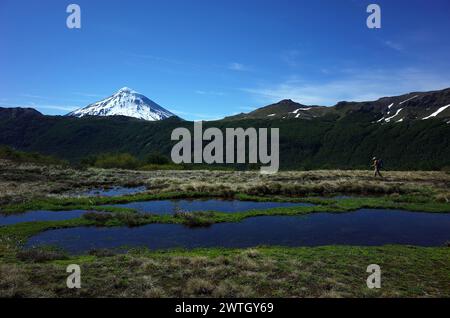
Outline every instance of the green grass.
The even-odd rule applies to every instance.
[[[209,211],[163,215],[139,214],[136,210],[102,205],[150,200],[220,197],[223,193],[184,192],[178,193],[145,194],[108,198],[45,198],[8,206],[3,211],[14,213],[37,209],[60,210],[85,209],[90,211],[87,217],[61,221],[30,222],[0,227],[0,296],[9,297],[450,297],[450,278],[448,267],[450,260],[450,251],[449,247],[431,248],[400,246],[369,247],[335,246],[308,248],[262,247],[247,249],[210,248],[190,250],[181,249],[153,251],[143,248],[130,248],[126,254],[118,254],[113,251],[97,251],[93,254],[72,256],[45,247],[31,250],[23,250],[23,244],[32,236],[47,230],[84,226],[138,226],[154,223],[181,224],[192,227],[224,222],[240,222],[246,218],[268,215],[292,216],[310,213],[327,212],[341,213],[365,208],[398,209],[446,213],[450,211],[450,204],[435,202],[432,197],[403,195],[341,199],[312,197],[306,198],[275,196],[259,197],[241,193],[233,194],[228,193],[227,197],[242,200],[292,202],[307,202],[317,204],[313,206],[287,207],[231,213]],[[65,288],[66,266],[74,263],[82,266],[82,290],[71,290]],[[382,288],[378,290],[369,290],[365,283],[367,276],[366,267],[374,263],[382,267]]]
[[[0,206],[1,211],[6,214],[37,210],[66,211],[76,209],[89,211],[88,216],[65,221],[32,222],[0,227],[0,297],[331,297],[450,297],[449,247],[426,248],[403,246],[362,247],[348,246],[334,246],[307,248],[259,247],[248,249],[209,248],[192,250],[179,249],[154,251],[131,248],[121,255],[114,250],[97,250],[87,255],[74,256],[48,247],[24,250],[23,245],[30,237],[47,230],[85,226],[139,226],[152,223],[183,224],[187,226],[205,226],[221,222],[240,222],[246,218],[268,215],[283,215],[290,216],[321,212],[343,213],[363,208],[386,209],[448,213],[450,209],[447,175],[439,173],[391,172],[385,180],[374,180],[364,171],[335,171],[287,172],[268,177],[256,173],[200,172],[148,172],[89,169],[85,171],[60,170],[37,168],[8,169],[3,171],[7,196],[1,202],[9,204]],[[140,214],[134,209],[113,207],[114,204],[149,200],[196,199],[223,198],[256,201],[303,202],[317,204],[312,207],[294,207],[247,211],[239,213],[222,213],[211,211],[165,215]],[[113,185],[125,185],[129,183],[143,185],[156,192],[109,198],[67,198],[47,195],[52,188],[54,194],[94,187]],[[379,264],[382,269],[382,290],[369,290],[365,285],[367,264]],[[82,267],[82,290],[66,289],[66,265],[76,263]],[[348,199],[336,200],[330,196],[340,194],[357,195]],[[209,180],[221,180],[217,184]]]
[[[39,256],[34,261],[32,252],[23,260],[0,261],[0,296],[7,297],[226,297],[450,297],[450,279],[448,269],[450,261],[450,248],[430,248],[399,246],[367,247],[326,246],[310,248],[262,247],[247,249],[231,249],[215,248],[188,250],[150,251],[145,249],[133,250],[126,254],[101,257],[92,255],[75,256],[56,260]],[[67,274],[65,270],[68,264],[80,264],[82,272],[82,289],[70,291],[65,285]],[[367,276],[366,269],[369,264],[381,265],[381,289],[368,289],[366,283]]]
[[[171,192],[151,194],[145,193],[114,197],[93,197],[71,198],[54,198],[48,197],[35,199],[21,203],[5,205],[0,210],[3,214],[12,214],[35,210],[63,211],[80,209],[87,210],[105,210],[99,205],[104,205],[121,204],[133,202],[159,200],[182,199],[223,198],[247,201],[270,202],[301,202],[327,206],[340,210],[343,209],[347,211],[360,208],[395,208],[407,210],[430,212],[450,212],[450,203],[442,203],[434,201],[431,196],[427,197],[419,196],[415,198],[410,195],[385,196],[375,197],[359,197],[337,200],[314,197],[291,197],[275,195],[261,197],[242,193],[222,192],[204,192],[193,191],[189,192]],[[106,211],[130,211],[130,209],[112,208]]]

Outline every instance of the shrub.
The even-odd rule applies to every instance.
[[[183,168],[182,166],[173,164],[170,161],[167,157],[158,153],[154,153],[150,155],[143,161],[128,153],[106,153],[104,154],[100,154],[96,156],[92,155],[86,157],[80,160],[79,165],[86,167],[90,166],[107,169],[114,168],[136,170],[178,170]]]
[[[48,247],[46,248],[32,248],[19,251],[17,254],[18,259],[29,262],[44,262],[54,260],[66,259],[68,258],[67,254],[63,251],[59,249],[55,248]]]
[[[441,170],[442,171],[448,173],[450,172],[450,166],[447,165],[447,166],[442,167]]]
[[[86,167],[89,166],[95,166],[95,163],[97,159],[97,157],[93,155],[88,155],[90,156],[85,157],[80,160],[79,165]]]
[[[139,161],[135,157],[128,153],[120,153],[118,154],[104,154],[100,155],[96,158],[94,166],[101,168],[106,168],[106,169],[110,168],[129,169],[136,169],[139,165]]]
[[[139,170],[146,171],[165,170],[183,170],[183,166],[182,165],[174,164],[166,164],[162,165],[154,164],[146,164],[140,167],[139,166]]]
[[[117,216],[118,219],[123,223],[130,227],[138,226],[144,224],[145,222],[146,216],[141,214],[135,213],[118,213]]]
[[[0,145],[0,159],[4,159],[9,160],[20,163],[32,163],[42,165],[58,165],[67,166],[68,164],[66,161],[55,158],[51,156],[44,155],[37,153],[31,153],[20,151],[14,150],[12,147]]]
[[[84,214],[83,213],[83,218],[88,219],[86,220],[94,221],[98,223],[104,224],[105,223],[113,218],[112,214],[103,212],[88,212]]]
[[[174,215],[175,218],[179,218],[182,219],[184,225],[188,226],[189,227],[206,227],[211,226],[214,222],[211,220],[212,214],[208,212],[199,212],[193,213],[181,211],[176,211]]]
[[[435,195],[435,198],[437,202],[444,203],[449,203],[450,201],[450,192],[446,193],[442,193]]]
[[[199,278],[192,278],[186,283],[186,287],[185,291],[189,297],[204,295],[209,295],[213,292],[215,288],[215,284],[208,280]]]
[[[115,256],[116,254],[113,250],[107,249],[93,249],[89,251],[88,254],[92,256],[103,257],[108,257]]]
[[[152,153],[146,158],[145,163],[145,164],[164,165],[169,164],[170,162],[169,158],[159,153]]]

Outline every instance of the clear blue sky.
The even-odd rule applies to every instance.
[[[332,105],[341,100],[367,100],[419,90],[432,90],[450,87],[450,0],[370,0],[312,0],[308,1],[294,0],[115,0],[40,0],[0,0],[0,106],[12,107],[16,106],[33,107],[46,114],[63,114],[108,96],[123,86],[131,87],[186,119],[212,119],[250,110],[286,98],[307,104]],[[382,8],[382,29],[372,31],[366,27],[366,6],[377,2]],[[79,31],[66,28],[66,8],[71,2],[81,5],[82,27]]]

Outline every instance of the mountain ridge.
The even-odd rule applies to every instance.
[[[372,113],[373,117],[373,121],[380,123],[397,122],[401,122],[405,120],[426,120],[434,117],[437,118],[450,119],[450,87],[442,90],[429,91],[425,92],[413,92],[401,95],[388,97],[382,97],[374,101],[353,102],[343,101],[339,102],[333,106],[305,105],[286,99],[270,105],[258,108],[250,113],[244,113],[224,118],[228,120],[253,119],[309,119],[327,116],[335,116],[340,119],[351,113],[358,112]]]
[[[204,129],[215,127],[223,131],[227,128],[279,128],[280,136],[280,169],[314,169],[337,168],[347,169],[368,168],[373,155],[383,158],[386,169],[420,169],[425,170],[450,169],[450,122],[448,115],[450,106],[426,120],[422,119],[436,113],[444,106],[422,107],[420,103],[427,102],[431,105],[447,105],[447,92],[433,93],[406,100],[415,96],[408,94],[396,97],[392,100],[382,98],[375,102],[341,102],[330,112],[321,116],[306,118],[302,117],[296,118],[296,113],[285,119],[280,116],[267,116],[267,112],[272,112],[277,106],[272,106],[264,109],[265,113],[261,118],[250,118],[226,119],[204,122]],[[129,153],[143,159],[150,153],[158,152],[170,157],[171,150],[176,141],[171,141],[171,134],[174,128],[184,127],[192,131],[194,123],[173,116],[160,121],[149,121],[123,116],[85,116],[81,118],[66,116],[46,116],[33,109],[27,108],[0,108],[0,143],[21,150],[51,155],[74,162],[78,162],[86,157],[103,153]],[[394,116],[399,108],[412,107],[411,120],[385,120],[388,111]],[[305,106],[288,100],[283,100],[283,112],[293,112],[299,108],[308,109]],[[422,112],[417,120],[412,118],[418,107]]]

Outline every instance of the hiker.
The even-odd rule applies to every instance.
[[[374,177],[380,176],[382,178],[380,171],[382,167],[382,160],[375,157],[373,157],[372,162],[373,160],[373,164],[372,165],[374,169]]]

